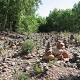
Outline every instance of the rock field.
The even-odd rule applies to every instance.
[[[66,35],[65,34],[51,33],[36,33],[21,35],[22,34],[13,33],[1,32],[0,35],[0,80],[19,80],[18,78],[19,74],[24,73],[25,73],[30,76],[29,80],[80,80],[80,42],[76,40],[74,35],[70,34]],[[44,59],[48,59],[48,62],[47,60],[43,60],[43,57],[47,55],[48,53],[50,54],[46,56],[53,55],[54,51],[53,48],[56,50],[56,44],[58,40],[62,40],[64,43],[65,48],[64,50],[68,51],[70,53],[64,53],[69,55],[65,59],[64,56],[60,54],[58,55],[60,56],[54,54],[54,56],[50,56],[51,59],[49,61],[49,57]],[[28,39],[33,40],[36,45],[36,48],[28,55],[20,55],[21,51],[21,47],[23,42]],[[39,74],[36,74],[33,68],[35,64],[39,64],[39,65],[42,70],[43,71]],[[50,53],[50,49],[52,49],[52,52],[51,51]],[[63,52],[65,51],[61,51]],[[59,56],[59,60],[58,58]],[[63,48],[63,45],[62,46]],[[61,49],[63,50],[62,48]]]

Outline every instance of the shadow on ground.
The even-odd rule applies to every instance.
[[[80,75],[78,76],[79,75],[73,76],[74,75],[71,75],[67,76],[62,76],[58,79],[61,80],[80,80]]]

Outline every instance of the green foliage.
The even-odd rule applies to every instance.
[[[35,19],[34,20],[35,12],[37,9],[39,5],[40,2],[41,4],[41,0],[0,0],[0,30],[6,30],[7,29],[11,31],[16,31],[17,28],[21,30],[17,30],[20,31],[24,31],[26,28],[26,31],[28,26],[33,27],[31,29],[35,28],[33,31],[35,31],[36,28],[35,25],[36,26],[37,25]],[[31,20],[33,21],[30,21]]]
[[[37,32],[38,28],[37,26],[38,26],[37,20],[36,19],[35,12],[37,9],[39,5],[40,2],[41,4],[41,0],[24,0],[24,2],[25,6],[23,8],[21,12],[21,14],[19,18],[19,20],[18,27],[19,25],[18,29],[19,33],[20,31],[23,32]]]
[[[38,27],[37,18],[36,20],[35,16],[22,16],[19,23],[19,31],[20,29],[19,33],[20,31],[23,32],[21,31],[26,32],[37,32],[38,28],[37,25]]]
[[[46,27],[48,31],[59,31],[57,32],[62,31],[71,31],[71,29],[73,25],[72,21],[73,23],[72,15],[72,11],[70,10],[59,10],[55,9],[48,15],[50,16],[46,18],[47,22],[47,27]]]
[[[46,18],[40,16],[39,15],[37,19],[38,27],[38,33],[39,31],[42,32],[47,28],[45,28],[46,26]]]
[[[62,31],[77,32],[80,30],[80,0],[79,3],[75,4],[74,5],[72,9],[60,10],[54,9],[54,10],[50,12],[49,16],[45,18],[38,16],[37,17],[35,13],[39,6],[40,3],[41,5],[41,0],[0,0],[0,30],[4,30],[17,31],[21,33],[26,32],[43,32],[58,31],[58,32]]]
[[[18,80],[29,80],[29,76],[23,73],[24,74],[19,75],[19,76]]]
[[[22,45],[22,53],[26,54],[31,53],[34,47],[34,42],[31,40],[26,40]]]
[[[43,72],[39,64],[37,63],[36,63],[33,68],[35,73],[38,74],[42,73]]]
[[[43,25],[45,26],[40,27],[39,31],[40,30],[41,33],[42,31],[45,32],[56,31],[61,32],[62,31],[75,32],[79,32],[80,28],[80,0],[79,3],[74,5],[72,9],[60,10],[55,9],[52,11],[50,13],[48,17],[46,17],[46,24]]]
[[[6,30],[6,28],[10,29],[11,30],[15,30],[13,29],[17,27],[15,26],[14,26],[17,22],[18,18],[18,14],[20,11],[20,7],[19,9],[20,5],[19,7],[19,1],[15,0],[0,0],[0,25],[1,23],[0,27],[4,27],[1,29]]]

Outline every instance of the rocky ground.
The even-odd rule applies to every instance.
[[[78,41],[77,43],[75,39],[75,41],[71,39],[72,40],[68,40],[68,38],[69,38],[71,34],[69,35],[61,35],[61,36],[55,33],[37,33],[22,35],[15,33],[11,33],[4,32],[0,33],[0,80],[19,80],[19,75],[22,73],[26,73],[29,77],[29,79],[27,80],[80,80],[80,46]],[[42,61],[42,57],[44,54],[46,47],[47,43],[50,42],[50,46],[55,45],[55,39],[58,39],[56,38],[62,39],[66,38],[68,48],[67,46],[66,50],[68,50],[73,57],[70,59],[68,60],[70,61],[60,60],[54,59],[54,60],[47,62]],[[32,54],[27,55],[23,56],[21,56],[19,55],[21,51],[21,46],[23,45],[21,45],[23,41],[27,40],[28,39],[32,39],[35,43],[37,47],[33,50]],[[38,72],[35,72],[34,67],[37,63],[40,66],[41,70],[38,74]]]

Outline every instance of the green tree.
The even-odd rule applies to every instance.
[[[45,26],[40,27],[40,29],[38,30],[42,31],[43,29],[43,32],[57,31],[59,32],[62,31],[76,32],[78,32],[80,29],[80,0],[78,4],[74,4],[74,5],[72,9],[60,10],[55,9],[52,11],[50,13],[48,17],[46,17],[46,24],[43,25]]]
[[[35,11],[36,11],[41,0],[0,0],[0,27],[4,26],[3,27],[2,31],[3,30],[4,30],[8,29],[12,31],[15,31],[18,25],[18,28],[20,26],[23,21],[24,23],[24,19],[28,18],[27,19],[26,23],[28,20],[29,19],[30,21],[29,17],[30,19],[32,16],[32,19],[34,15],[35,17]],[[23,28],[25,28],[24,26]]]
[[[37,18],[38,28],[38,32],[41,31],[39,32],[44,32],[44,29],[46,32],[45,28],[46,30],[46,18],[40,16],[37,16],[36,20]]]
[[[80,30],[80,0],[78,4],[74,4],[74,5],[72,10],[74,14],[74,21],[75,19],[74,24],[75,30],[78,31]]]

